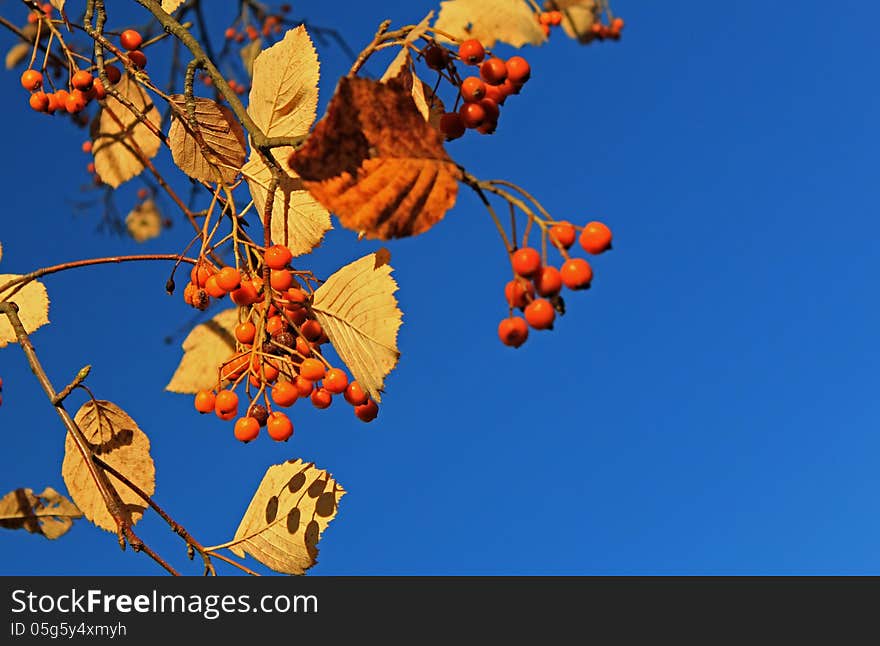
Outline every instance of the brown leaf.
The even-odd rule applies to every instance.
[[[301,149],[289,157],[289,164],[303,179],[304,185],[322,204],[337,215],[344,226],[373,238],[387,239],[415,235],[426,231],[443,217],[456,200],[460,171],[444,151],[442,134],[425,122],[412,100],[410,91],[396,78],[383,83],[367,79],[346,77],[342,79],[324,117]]]
[[[218,382],[218,372],[221,364],[232,356],[236,347],[233,331],[238,322],[238,308],[232,308],[220,312],[208,322],[196,326],[184,340],[182,344],[184,355],[172,378],[165,388],[170,392],[194,394],[201,390],[215,388]]]
[[[563,20],[561,24],[565,33],[571,38],[577,39],[580,43],[587,43],[593,40],[591,29],[592,25],[600,19],[601,7],[596,0],[555,0],[556,8],[563,13]]]
[[[147,494],[152,495],[155,491],[155,467],[150,452],[150,443],[148,437],[124,411],[110,401],[90,400],[79,409],[74,420],[95,454],[102,460],[124,475]],[[62,475],[73,500],[88,520],[108,531],[117,532],[117,525],[105,506],[104,500],[76,446],[73,437],[68,433],[65,443],[65,454],[62,466]],[[144,501],[113,475],[106,473],[106,477],[115,488],[125,506],[124,511],[134,525],[140,518],[147,505]]]
[[[299,176],[282,165],[281,181],[275,191],[272,207],[271,236],[276,243],[285,244],[295,257],[308,253],[321,243],[326,232],[332,228],[329,212],[306,190]],[[261,221],[265,224],[264,214],[272,177],[271,169],[263,162],[258,153],[252,152],[251,157],[242,170]],[[293,149],[288,147],[273,149],[277,158],[286,159]]]
[[[141,203],[136,205],[126,218],[126,227],[131,237],[138,242],[144,242],[158,236],[162,229],[162,217],[155,202],[151,199],[147,199]]]
[[[407,51],[403,65],[399,67],[396,76],[389,78],[396,78],[410,93],[415,105],[422,117],[434,127],[439,129],[439,119],[446,110],[441,99],[426,85],[421,80],[414,72],[412,59]],[[388,79],[383,78],[385,83]]]
[[[82,514],[72,502],[51,487],[46,487],[42,493],[36,495],[31,488],[19,488],[5,495],[0,501],[0,527],[8,529],[24,529],[30,533],[37,533],[49,539],[56,539],[71,529],[74,519],[81,518]]]
[[[48,316],[49,300],[45,286],[34,279],[23,286],[19,284],[0,292],[0,302],[10,301],[16,303],[19,308],[18,314],[25,330],[29,334],[49,322]],[[11,342],[17,342],[17,338],[9,320],[5,315],[0,315],[0,348],[4,347]],[[0,274],[0,285],[22,276],[14,274]]]
[[[156,155],[161,145],[160,139],[119,101],[108,94],[105,107],[101,109],[92,124],[93,153],[96,172],[104,183],[114,188],[141,173],[145,167],[135,152],[135,144],[149,160]],[[113,87],[144,114],[147,120],[158,128],[161,121],[161,115],[146,91],[128,74]]]
[[[398,287],[396,281],[391,277],[392,267],[382,262],[384,254],[377,252],[368,255],[342,268],[329,277],[314,293],[312,308],[337,353],[359,383],[376,401],[380,401],[385,377],[396,365],[400,354],[397,348],[397,332],[403,320],[394,293]]]
[[[161,5],[162,10],[169,14],[171,14],[182,4],[183,0],[162,0]]]
[[[191,128],[188,120],[180,118],[173,112],[168,137],[173,159],[179,168],[194,179],[214,182],[233,183],[246,159],[246,142],[244,130],[229,108],[222,106],[210,99],[196,97],[195,102],[195,115],[198,126],[197,135]],[[186,111],[184,95],[171,95],[172,100],[181,110]]]
[[[493,47],[498,40],[518,48],[526,44],[535,45],[542,45],[546,38],[529,3],[525,0],[445,0],[440,3],[441,8],[434,26],[437,30],[446,32],[459,39],[477,38],[487,48]],[[438,39],[448,40],[438,34]]]
[[[282,40],[260,53],[254,61],[252,87],[249,94],[248,112],[256,124],[268,136],[295,136],[307,134],[315,119],[318,99],[319,61],[313,44],[304,26],[287,31]]]
[[[297,459],[269,467],[246,511],[232,541],[212,549],[227,547],[242,559],[246,552],[274,571],[289,574],[302,574],[317,562],[318,549],[317,544],[323,532],[336,514],[339,501],[346,492],[326,471],[316,468],[314,464]]]

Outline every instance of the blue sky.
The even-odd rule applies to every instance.
[[[193,412],[190,397],[162,391],[181,355],[179,344],[193,310],[164,293],[167,265],[104,267],[48,277],[52,323],[32,337],[49,374],[59,387],[90,362],[92,391],[128,410],[152,439],[159,502],[203,543],[219,543],[230,538],[267,465],[298,456],[331,471],[349,492],[324,537],[314,574],[875,574],[878,570],[880,455],[876,336],[880,314],[872,296],[877,271],[878,156],[875,26],[880,8],[861,2],[800,4],[618,1],[613,6],[627,21],[623,41],[582,48],[557,33],[544,48],[524,50],[534,73],[523,94],[505,106],[497,135],[468,136],[448,146],[449,153],[478,177],[509,179],[531,190],[559,219],[606,221],[615,232],[615,250],[594,260],[594,289],[567,298],[568,312],[553,332],[535,333],[519,351],[502,346],[495,337],[509,271],[503,248],[477,199],[464,188],[456,207],[430,233],[390,244],[403,314],[400,367],[389,377],[379,419],[365,426],[342,404],[323,411],[295,406],[296,436],[288,444],[235,442],[230,424]],[[166,200],[162,205],[176,226],[144,245],[99,231],[100,208],[73,211],[88,180],[79,132],[67,120],[31,114],[14,73],[5,74],[9,98],[0,108],[6,128],[2,272],[21,272],[75,258],[128,253],[177,252],[187,240],[186,224]],[[0,351],[4,388],[0,419],[4,445],[0,489],[62,487],[63,431],[17,348]],[[155,574],[159,569],[145,557],[117,550],[112,536],[81,521],[58,542],[7,530],[0,533],[0,574]],[[296,9],[319,26],[335,26],[357,50],[386,16],[401,24],[419,21],[434,3],[300,3]],[[379,246],[338,227],[306,263],[323,275]],[[150,515],[137,528],[151,545],[185,568],[182,545]],[[338,47],[320,44],[322,108],[348,61]],[[117,202],[124,213],[139,185],[133,181],[120,190]],[[215,33],[227,25],[217,11]]]

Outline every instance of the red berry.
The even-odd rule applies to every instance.
[[[252,344],[256,335],[256,326],[251,321],[246,321],[237,325],[234,331],[234,335],[239,342],[243,344]]]
[[[311,319],[306,321],[301,325],[300,330],[303,336],[310,342],[317,342],[323,334],[323,329],[319,322],[313,319]]]
[[[136,49],[129,52],[128,55],[129,60],[133,66],[137,69],[144,69],[147,64],[147,58],[143,51]]]
[[[364,404],[356,406],[354,410],[355,414],[361,421],[370,422],[376,418],[379,411],[378,406],[374,400],[370,399]]]
[[[91,73],[84,70],[79,70],[71,77],[71,83],[74,88],[84,91],[90,90],[93,86],[94,79]]]
[[[480,74],[484,81],[489,84],[498,86],[503,84],[507,78],[507,68],[505,62],[501,59],[497,57],[493,57],[484,61],[480,67]]]
[[[270,284],[272,288],[278,291],[284,291],[291,287],[293,283],[293,276],[290,271],[283,269],[274,269],[270,271]]]
[[[120,42],[124,49],[129,50],[129,51],[138,49],[144,41],[141,35],[138,31],[131,29],[123,31],[120,35]]]
[[[348,378],[344,370],[337,368],[332,368],[327,371],[322,383],[323,387],[332,394],[340,394],[345,392],[348,385]]]
[[[613,19],[610,28],[611,26],[611,31],[614,32],[620,33],[624,26],[624,20],[618,17]]]
[[[225,413],[235,412],[237,409],[239,401],[238,395],[234,392],[230,390],[222,390],[215,396],[215,411],[218,415]]]
[[[365,404],[369,400],[369,395],[364,391],[362,387],[357,381],[350,382],[344,391],[344,397],[348,403],[354,406]]]
[[[109,66],[105,66],[105,72],[111,84],[117,83],[121,78],[121,71],[116,67],[112,65],[107,65]]]
[[[242,417],[237,420],[234,427],[234,434],[237,440],[247,443],[257,438],[260,428],[259,421],[253,417]]]
[[[75,89],[68,94],[64,104],[65,110],[70,114],[75,114],[81,112],[86,106],[88,102],[87,98],[81,90]]]
[[[486,96],[486,84],[479,78],[471,75],[463,80],[460,87],[460,93],[463,100],[467,102],[477,102]]]
[[[594,221],[589,223],[584,227],[579,240],[580,244],[584,250],[593,255],[600,254],[611,248],[612,234],[611,230],[604,224],[600,222]]]
[[[321,387],[314,390],[310,397],[314,406],[319,409],[327,409],[332,403],[332,394],[325,388]]]
[[[29,104],[32,109],[38,112],[49,112],[50,98],[45,92],[39,91],[32,94],[29,99]]]
[[[527,324],[525,320],[519,317],[511,317],[502,320],[499,324],[498,329],[498,336],[503,344],[512,347],[519,347],[527,340],[529,332]]]
[[[299,375],[303,378],[313,382],[323,379],[326,373],[324,364],[320,360],[312,358],[304,359],[299,369]]]
[[[271,395],[273,401],[278,405],[284,407],[288,407],[294,404],[299,397],[299,392],[294,384],[290,382],[283,381],[278,383],[272,388]]]
[[[235,28],[231,27],[228,27],[224,32],[224,36],[227,40],[231,40],[235,37],[237,32],[236,32]]]
[[[484,124],[487,117],[486,112],[484,107],[478,103],[464,103],[460,108],[459,113],[462,122],[466,128],[476,129]]]
[[[537,292],[542,296],[554,296],[561,291],[563,284],[561,274],[557,268],[550,266],[542,268],[538,274],[534,278],[534,282]]]
[[[266,325],[266,332],[271,336],[276,334],[284,330],[286,326],[286,323],[280,315],[276,315],[268,318]]]
[[[260,297],[258,292],[251,281],[244,281],[239,288],[231,292],[230,295],[231,300],[236,304],[240,306],[247,306],[258,302]]]
[[[28,69],[21,74],[20,81],[21,84],[24,89],[30,91],[34,91],[42,86],[43,76],[38,70]]]
[[[442,70],[446,68],[448,64],[449,56],[448,51],[442,46],[432,44],[424,49],[423,54],[426,65],[431,69],[436,70]]]
[[[195,408],[198,412],[203,414],[213,412],[215,411],[215,394],[209,390],[201,390],[195,395],[194,404]]]
[[[581,258],[572,258],[563,264],[560,272],[562,280],[566,287],[573,290],[585,289],[589,287],[593,276],[592,269],[587,261]]]
[[[208,295],[214,298],[220,298],[226,295],[226,290],[219,286],[216,275],[211,275],[207,280],[204,289]]]
[[[288,416],[281,412],[273,411],[269,416],[266,426],[267,432],[272,439],[276,441],[287,441],[294,433],[293,425]]]
[[[555,318],[555,310],[552,304],[546,299],[540,298],[534,300],[525,308],[524,312],[525,318],[529,325],[536,329],[551,329]]]
[[[560,25],[563,19],[563,15],[561,11],[550,11],[550,25],[555,26]]]
[[[462,120],[461,115],[457,112],[444,113],[440,118],[439,123],[439,130],[445,135],[446,140],[450,141],[459,138],[464,135],[466,128]]]
[[[310,396],[313,389],[313,382],[298,375],[294,379],[293,383],[297,390],[299,397],[305,397]]]
[[[534,286],[531,282],[520,279],[513,279],[506,284],[505,289],[505,297],[510,307],[523,308],[534,298],[535,291]]]
[[[240,273],[235,267],[225,267],[217,274],[217,281],[218,285],[228,292],[232,291],[239,288],[241,284],[241,278]]]
[[[577,238],[577,234],[576,230],[572,224],[566,221],[562,221],[552,226],[550,230],[550,234],[551,240],[555,240],[559,245],[566,249],[570,248],[576,239]]]
[[[519,275],[530,279],[534,275],[541,269],[541,257],[538,251],[530,247],[524,247],[517,250],[512,254],[511,259],[513,270]]]
[[[512,83],[521,85],[528,81],[530,77],[530,65],[523,57],[517,56],[513,56],[506,61],[506,67],[507,77]]]
[[[289,249],[283,245],[274,245],[265,250],[265,263],[272,269],[280,270],[285,268],[292,259],[292,255]]]
[[[475,39],[469,39],[462,42],[458,51],[460,59],[465,63],[469,65],[476,65],[483,61],[485,54],[485,50],[479,40]]]
[[[485,109],[487,121],[493,124],[497,124],[498,119],[500,115],[500,111],[497,102],[487,97],[479,101],[480,105]]]
[[[507,96],[503,91],[503,86],[486,85],[486,99],[493,101],[497,105],[503,105],[507,97]]]

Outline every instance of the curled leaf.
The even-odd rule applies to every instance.
[[[217,384],[219,367],[234,353],[235,347],[234,328],[238,322],[238,311],[236,307],[220,312],[209,321],[196,326],[184,340],[182,344],[184,354],[173,376],[165,388],[170,392],[194,394],[201,390],[214,388]]]
[[[183,0],[162,0],[161,5],[162,10],[171,15],[183,2]]]
[[[155,493],[155,466],[151,456],[149,439],[129,415],[110,401],[87,401],[79,410],[74,419],[95,455],[121,473],[148,495]],[[68,433],[65,443],[65,453],[62,465],[62,475],[71,497],[87,519],[102,529],[113,532],[117,531],[116,522],[107,509],[104,500],[81,455],[72,436]],[[140,519],[147,504],[135,493],[113,475],[100,471],[116,489],[124,505],[123,512],[133,525]]]
[[[138,242],[143,242],[156,237],[160,234],[162,227],[162,217],[154,200],[148,199],[136,205],[128,215],[125,221],[128,232],[133,239]]]
[[[448,33],[461,40],[472,38],[480,40],[484,47],[492,48],[498,40],[518,48],[524,45],[541,45],[547,40],[530,5],[526,0],[444,0],[440,5],[440,11],[434,26],[437,30]],[[437,37],[446,40],[441,34]]]
[[[72,526],[74,520],[82,517],[82,513],[72,502],[51,487],[47,487],[39,494],[35,494],[31,488],[18,488],[0,498],[0,527],[8,529],[24,529],[30,533],[39,534],[49,539],[55,539],[66,533]]]
[[[168,137],[173,160],[181,170],[194,179],[215,182],[233,183],[246,158],[246,141],[243,128],[228,107],[220,105],[211,99],[196,97],[195,102],[195,117],[198,125],[197,132],[191,127],[190,123],[173,112]],[[186,112],[184,95],[172,95],[171,99],[182,111]]]
[[[596,0],[555,0],[556,8],[563,14],[563,20],[561,24],[566,35],[583,43],[587,43],[593,40],[591,26],[599,20],[602,9]]]
[[[0,302],[13,302],[17,304],[19,309],[18,315],[26,332],[29,334],[49,322],[48,315],[49,301],[48,294],[44,285],[38,281],[33,280],[23,285],[19,283],[0,292]],[[4,347],[11,342],[17,342],[17,338],[11,324],[6,316],[0,316],[0,348]],[[0,286],[22,276],[14,274],[0,274]]]
[[[232,541],[224,545],[239,557],[249,554],[272,570],[287,574],[302,574],[317,562],[318,549],[317,544],[323,532],[336,514],[339,501],[346,492],[326,471],[297,459],[269,467],[246,511]]]
[[[397,348],[397,334],[402,321],[402,315],[394,295],[398,285],[391,276],[392,268],[380,250],[345,266],[329,277],[315,292],[312,305],[313,310],[339,356],[359,383],[376,401],[380,401],[385,376],[396,366],[400,354]]]

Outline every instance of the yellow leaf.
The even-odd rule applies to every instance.
[[[380,401],[385,377],[396,365],[400,354],[397,348],[397,332],[403,320],[394,293],[397,289],[397,283],[391,276],[392,268],[380,250],[345,266],[329,277],[314,293],[312,308],[337,353],[359,383],[376,401]]]
[[[268,136],[295,136],[307,134],[315,119],[318,99],[319,61],[314,46],[304,26],[300,26],[286,32],[283,39],[257,56],[253,68],[253,82],[249,97],[248,112],[256,124]]]
[[[232,308],[219,313],[209,321],[195,327],[182,343],[184,355],[170,382],[166,386],[166,390],[177,393],[194,394],[201,390],[217,387],[220,365],[234,354],[236,345],[233,331],[238,322],[238,308]]]
[[[25,330],[29,334],[49,322],[48,316],[49,300],[45,286],[34,279],[23,286],[18,284],[0,292],[0,302],[10,301],[16,303],[19,308],[18,314]],[[17,338],[11,324],[6,316],[0,316],[0,348],[4,347],[11,342],[17,342]],[[14,274],[0,274],[0,286],[22,276]]]
[[[317,562],[318,549],[317,544],[323,532],[336,514],[339,501],[346,492],[326,471],[316,468],[314,464],[297,459],[269,467],[246,511],[232,541],[216,548],[226,547],[242,559],[246,552],[274,571],[289,574],[302,574]]]
[[[414,43],[424,35],[429,26],[430,21],[435,13],[431,10],[426,17],[412,29],[405,39],[403,45],[398,53],[389,65],[380,80],[384,82],[391,78],[397,77],[405,67],[411,67],[411,55],[408,45]]]
[[[189,122],[173,113],[168,135],[170,147],[175,164],[188,175],[194,179],[215,182],[233,183],[246,158],[246,140],[242,126],[234,116],[230,109],[206,98],[195,98],[195,115],[198,126],[198,135],[192,131]],[[169,97],[181,110],[186,111],[184,96],[180,94]]]
[[[161,6],[162,10],[169,14],[171,14],[182,4],[183,0],[162,0]]]
[[[81,518],[82,514],[72,502],[51,487],[46,487],[42,493],[36,495],[31,488],[19,488],[5,495],[0,501],[0,527],[8,529],[24,529],[30,533],[37,533],[49,539],[56,539],[68,531],[72,526],[74,519]]]
[[[556,0],[556,6],[563,16],[562,26],[565,33],[571,38],[577,39],[580,43],[587,43],[594,39],[591,30],[592,25],[600,19],[601,8],[597,0]]]
[[[133,239],[138,242],[143,242],[156,237],[160,234],[162,227],[162,218],[155,201],[148,199],[136,205],[126,218],[126,224],[128,232]]]
[[[434,26],[437,30],[444,31],[459,39],[477,38],[486,48],[492,48],[498,40],[518,48],[527,44],[534,45],[542,45],[547,39],[529,3],[524,0],[444,0]],[[438,34],[438,39],[447,40]]]
[[[119,101],[108,94],[105,107],[101,109],[92,124],[93,153],[96,172],[104,183],[114,188],[141,173],[144,166],[134,149],[138,148],[148,160],[156,155],[161,145],[160,139]],[[113,87],[143,113],[148,121],[158,128],[161,121],[161,115],[146,92],[129,74]]]
[[[304,185],[324,206],[337,215],[344,226],[372,238],[388,239],[416,235],[428,230],[442,218],[455,202],[461,172],[443,148],[443,135],[425,121],[413,102],[410,90],[396,77],[384,83],[362,78],[344,78],[340,81],[326,113],[303,146],[289,157],[288,164],[302,177]]]
[[[74,419],[95,455],[118,471],[150,496],[155,492],[155,467],[150,452],[150,443],[148,437],[124,411],[110,401],[90,400],[79,409]],[[73,437],[68,433],[65,443],[65,453],[62,465],[62,475],[71,497],[87,519],[102,529],[113,532],[117,531],[116,522],[107,510],[104,500],[76,446]],[[107,478],[117,491],[124,505],[124,512],[134,524],[140,519],[147,505],[144,501],[113,475],[106,473]]]
[[[60,12],[62,12],[65,4],[66,0],[50,0],[50,3],[52,7],[53,7]]]
[[[325,233],[332,228],[329,212],[306,190],[300,178],[294,171],[287,169],[282,166],[281,179],[275,192],[272,207],[271,236],[276,243],[285,244],[294,256],[304,255],[320,244]],[[263,162],[258,153],[252,152],[251,157],[242,170],[261,221],[265,224],[264,214],[272,177],[271,169]],[[293,148],[282,147],[274,150],[275,156],[286,160]]]
[[[257,38],[242,47],[240,51],[240,56],[244,67],[249,77],[253,79],[253,68],[256,57],[262,49],[264,43],[261,38]]]
[[[5,60],[5,66],[7,70],[12,69],[25,60],[30,55],[33,46],[28,43],[21,42],[13,45],[7,52]]]

